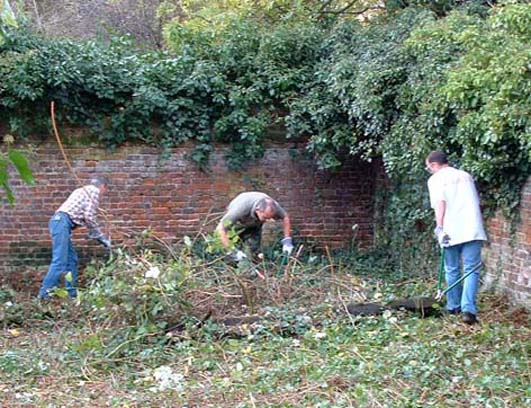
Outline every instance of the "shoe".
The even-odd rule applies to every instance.
[[[452,309],[446,310],[446,313],[450,315],[457,315],[461,313],[461,309],[459,308],[454,308],[456,309]]]
[[[478,321],[476,315],[472,313],[468,312],[463,312],[463,314],[462,319],[463,323],[471,325],[478,323]]]
[[[51,302],[52,298],[50,296],[44,295],[38,295],[37,298],[38,301],[43,303],[47,303]]]

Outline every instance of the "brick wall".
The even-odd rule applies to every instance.
[[[293,143],[268,146],[263,159],[248,166],[244,172],[230,172],[225,166],[223,148],[218,148],[212,156],[209,172],[202,172],[185,157],[191,150],[185,147],[172,150],[169,157],[163,157],[160,150],[143,146],[125,146],[111,152],[97,147],[67,147],[66,151],[78,176],[85,181],[93,174],[106,174],[110,176],[111,186],[101,201],[114,243],[132,243],[142,230],[149,228],[159,237],[170,242],[187,235],[194,236],[200,231],[211,232],[229,201],[241,191],[259,190],[270,194],[290,213],[295,238],[298,242],[307,241],[306,248],[313,244],[334,248],[352,246],[354,224],[359,224],[355,244],[368,245],[372,238],[372,203],[374,166],[353,159],[340,173],[334,174],[318,170],[305,155],[302,144]],[[77,185],[56,144],[50,142],[39,142],[30,155],[31,165],[37,184],[31,187],[24,185],[15,176],[12,181],[16,196],[16,205],[11,207],[4,203],[0,206],[0,278],[22,286],[40,281],[49,263],[51,246],[47,226],[50,216]],[[74,232],[74,241],[83,264],[93,252],[103,255],[103,250],[93,241],[86,240],[87,230],[79,229]],[[268,227],[270,239],[280,232],[282,223],[276,223],[274,228]]]
[[[531,308],[531,176],[527,181],[522,193],[520,213],[521,222],[513,229],[508,221],[499,213],[487,223],[489,238],[489,243],[484,252],[484,259],[487,267],[486,282],[486,287],[493,287],[508,294],[515,303]]]

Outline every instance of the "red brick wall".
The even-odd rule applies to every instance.
[[[487,223],[490,243],[484,252],[484,258],[487,268],[486,280],[488,288],[493,286],[509,295],[515,303],[531,308],[531,176],[527,182],[522,192],[520,213],[522,221],[513,229],[508,221],[499,213]]]
[[[106,174],[110,176],[110,187],[101,201],[101,208],[106,209],[109,231],[115,244],[124,243],[131,244],[143,229],[150,228],[160,238],[173,242],[185,235],[195,236],[200,230],[211,232],[228,202],[240,192],[258,190],[271,194],[290,214],[296,242],[307,241],[306,249],[313,243],[320,246],[327,244],[330,248],[347,247],[353,243],[352,225],[359,224],[355,242],[365,246],[371,243],[373,228],[372,218],[373,166],[353,159],[340,173],[334,174],[318,170],[304,154],[304,148],[292,143],[268,146],[263,159],[251,164],[242,172],[230,172],[225,166],[223,148],[218,148],[211,158],[211,165],[208,172],[202,172],[185,156],[192,151],[188,148],[177,148],[165,159],[157,149],[143,146],[124,146],[112,152],[96,147],[67,147],[66,151],[78,176],[85,181],[93,174]],[[40,280],[48,265],[51,245],[47,228],[49,218],[77,185],[56,144],[44,141],[30,154],[31,164],[37,184],[31,187],[24,185],[15,177],[11,179],[17,197],[14,208],[3,203],[0,207],[0,277],[15,282]],[[93,251],[103,254],[103,250],[93,241],[86,240],[87,230],[79,229],[74,232],[74,240],[83,263]],[[274,231],[281,230],[281,223],[276,223]]]

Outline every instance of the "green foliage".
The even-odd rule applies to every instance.
[[[221,31],[217,37],[208,35],[204,32],[200,35],[192,35],[185,41],[186,47],[183,48],[182,27],[178,25],[169,26],[167,32],[169,45],[175,50],[202,60],[202,64],[211,68],[210,81],[216,81],[206,91],[212,92],[210,109],[213,114],[211,132],[213,140],[230,144],[232,149],[227,158],[230,167],[237,168],[246,160],[263,156],[263,141],[267,128],[276,121],[279,113],[287,109],[288,102],[300,92],[300,87],[312,73],[312,62],[317,60],[318,45],[322,40],[324,33],[318,27],[299,24],[280,26],[272,33],[259,24],[249,21],[236,20],[228,23],[226,27],[217,29]]]
[[[9,182],[10,173],[8,168],[12,165],[16,170],[20,178],[26,183],[30,185],[35,183],[29,164],[25,155],[20,151],[11,147],[11,145],[14,141],[14,138],[10,135],[5,135],[2,142],[7,146],[6,151],[0,151],[0,186],[6,194],[7,200],[10,204],[14,204],[15,198]]]
[[[350,155],[358,155],[367,160],[382,156],[387,173],[397,182],[415,185],[423,182],[426,177],[421,171],[424,159],[431,150],[439,149],[449,152],[453,163],[471,172],[477,179],[491,207],[517,208],[521,187],[530,173],[530,134],[529,117],[530,103],[527,93],[520,91],[531,87],[529,72],[529,4],[510,4],[493,9],[488,13],[474,3],[468,7],[452,11],[447,17],[439,19],[426,10],[409,8],[363,27],[349,22],[335,26],[323,48],[324,57],[317,66],[313,81],[308,83],[304,94],[292,102],[286,122],[291,135],[307,134],[310,138],[308,148],[315,154],[322,168],[337,168]],[[410,207],[414,201],[407,198],[403,204]]]
[[[417,406],[529,406],[527,354],[529,347],[529,314],[510,306],[500,296],[480,295],[481,324],[471,328],[461,323],[458,316],[421,319],[417,316],[399,311],[387,311],[379,317],[350,317],[344,312],[346,304],[362,300],[379,302],[430,292],[433,282],[417,278],[396,283],[374,276],[373,269],[365,270],[363,278],[353,272],[358,260],[352,258],[350,265],[326,262],[294,262],[281,277],[275,277],[271,265],[260,265],[265,278],[247,279],[219,263],[205,263],[203,258],[190,252],[193,243],[186,241],[184,247],[173,247],[170,259],[148,250],[137,254],[120,253],[104,265],[92,264],[88,270],[87,285],[77,300],[59,299],[42,304],[4,287],[0,288],[0,387],[5,405],[63,405],[75,400],[93,406],[168,406],[208,406],[213,401],[222,406],[247,406],[348,407],[353,405],[410,407],[413,400]],[[220,320],[244,316],[247,310],[236,281],[246,285],[256,297],[258,322],[228,327]],[[179,329],[168,336],[167,328],[178,322]],[[204,318],[206,309],[212,313],[209,319]],[[159,268],[160,275],[152,274],[155,267]]]
[[[447,150],[452,163],[474,174],[488,205],[513,210],[518,206],[521,187],[531,170],[530,101],[526,90],[530,88],[530,4],[513,0],[490,8],[483,1],[401,2],[388,4],[389,13],[379,13],[363,23],[355,18],[357,8],[336,17],[342,2],[276,1],[253,2],[197,1],[183,3],[185,18],[165,26],[168,51],[140,53],[122,38],[109,45],[44,40],[20,31],[9,31],[0,52],[0,120],[8,122],[13,133],[49,132],[49,102],[54,100],[59,121],[90,128],[99,140],[111,146],[128,141],[138,141],[166,148],[191,140],[196,147],[189,157],[205,168],[215,142],[231,146],[226,162],[234,169],[262,155],[269,125],[285,124],[288,137],[306,137],[308,149],[322,169],[336,169],[353,157],[368,161],[381,157],[397,196],[389,198],[381,233],[389,247],[401,248],[400,234],[420,236],[431,230],[426,200],[424,159],[431,149]],[[415,263],[421,255],[412,253],[407,262]],[[434,249],[421,245],[428,257]],[[412,251],[420,245],[411,243]]]
[[[379,263],[392,270],[394,274],[402,278],[407,277],[414,269],[421,275],[427,275],[435,271],[434,262],[438,257],[440,249],[431,235],[433,228],[433,212],[429,207],[428,198],[425,192],[425,184],[414,181],[397,183],[391,188],[382,188],[377,193],[376,206],[377,210],[376,229],[376,241],[378,245],[372,256]]]
[[[355,19],[359,15],[367,11],[380,12],[386,9],[381,3],[375,0],[362,0],[346,2],[341,0],[235,0],[190,0],[179,4],[181,16],[165,27],[166,40],[174,47],[186,47],[190,41],[199,41],[221,44],[230,26],[243,21],[250,22],[259,27],[267,29],[288,24],[318,24],[324,27],[329,26],[338,21]],[[163,5],[161,11],[167,10],[167,5]]]
[[[531,105],[526,95],[515,89],[528,89],[531,85],[527,68],[530,56],[529,43],[530,36],[521,31],[510,32],[502,28],[498,22],[522,18],[522,14],[529,15],[529,5],[520,4],[493,9],[488,20],[474,12],[454,11],[445,19],[428,22],[416,29],[404,44],[404,52],[410,59],[414,69],[400,89],[398,103],[402,111],[382,145],[382,152],[387,170],[399,178],[411,178],[411,161],[422,163],[422,159],[430,150],[437,149],[450,151],[452,161],[473,174],[483,188],[484,196],[491,206],[512,209],[518,206],[521,187],[530,173],[529,146],[530,135],[528,118]]]
[[[190,271],[186,263],[166,262],[159,256],[147,249],[138,258],[118,252],[115,260],[105,265],[92,265],[86,270],[89,281],[86,290],[81,291],[80,296],[81,300],[95,320],[112,321],[120,325],[135,324],[140,331],[136,334],[158,331],[167,327],[170,321],[176,321],[186,308],[186,304],[181,297],[184,288],[183,283],[188,277]],[[186,246],[183,251],[187,251]]]
[[[323,169],[338,167],[346,155],[358,155],[367,160],[381,155],[380,145],[389,132],[390,128],[400,115],[400,107],[396,105],[397,94],[401,85],[407,77],[410,67],[401,50],[401,44],[409,35],[413,27],[423,21],[432,19],[431,13],[420,10],[409,9],[392,19],[379,21],[367,26],[351,22],[344,23],[336,27],[322,46],[325,56],[317,67],[313,82],[308,83],[306,95],[294,101],[287,119],[288,129],[291,135],[305,133],[311,135],[308,148],[316,154]]]
[[[461,163],[484,183],[489,185],[491,194],[506,208],[512,209],[517,207],[519,202],[519,189],[513,187],[522,185],[531,173],[531,100],[527,91],[531,88],[531,6],[522,4],[515,4],[496,11],[484,23],[468,27],[459,33],[458,41],[464,51],[455,68],[449,73],[447,82],[440,90],[448,107],[455,113],[457,124],[451,140],[454,144],[460,144],[462,153]]]
[[[215,46],[207,42],[190,42],[188,50],[180,54],[160,53],[136,54],[127,42],[117,40],[109,47],[93,43],[77,44],[67,41],[44,41],[22,38],[16,33],[12,35],[0,56],[0,103],[3,107],[0,117],[10,123],[12,132],[23,134],[49,128],[49,101],[55,101],[58,120],[88,127],[107,145],[117,145],[127,140],[137,140],[161,146],[171,147],[187,140],[197,140],[199,148],[191,157],[203,165],[207,164],[210,143],[219,141],[232,144],[233,149],[228,158],[231,166],[238,167],[246,160],[259,157],[264,153],[262,144],[266,127],[274,121],[278,111],[283,109],[286,99],[296,94],[299,86],[311,72],[310,61],[316,57],[315,51],[323,33],[314,27],[292,26],[269,33],[249,23],[242,22],[229,30],[223,44]]]
[[[7,32],[10,28],[14,28],[18,27],[18,22],[17,24],[16,18],[10,5],[8,0],[1,0],[0,5],[0,46],[5,42],[4,38]]]

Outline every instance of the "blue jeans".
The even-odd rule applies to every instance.
[[[71,239],[71,234],[74,224],[66,213],[58,212],[52,216],[49,222],[49,229],[52,240],[52,260],[39,292],[39,298],[46,299],[50,298],[48,291],[54,288],[59,284],[61,277],[70,271],[72,280],[65,280],[65,285],[70,297],[76,297],[77,293],[77,287],[78,271],[77,267],[78,257]]]
[[[445,263],[446,281],[449,288],[452,285],[461,277],[460,266],[460,259],[462,262],[463,274],[471,273],[465,278],[463,282],[457,285],[447,293],[447,310],[460,310],[463,312],[469,312],[475,315],[477,314],[476,298],[480,272],[482,268],[481,251],[482,241],[476,240],[452,246],[445,248]]]

